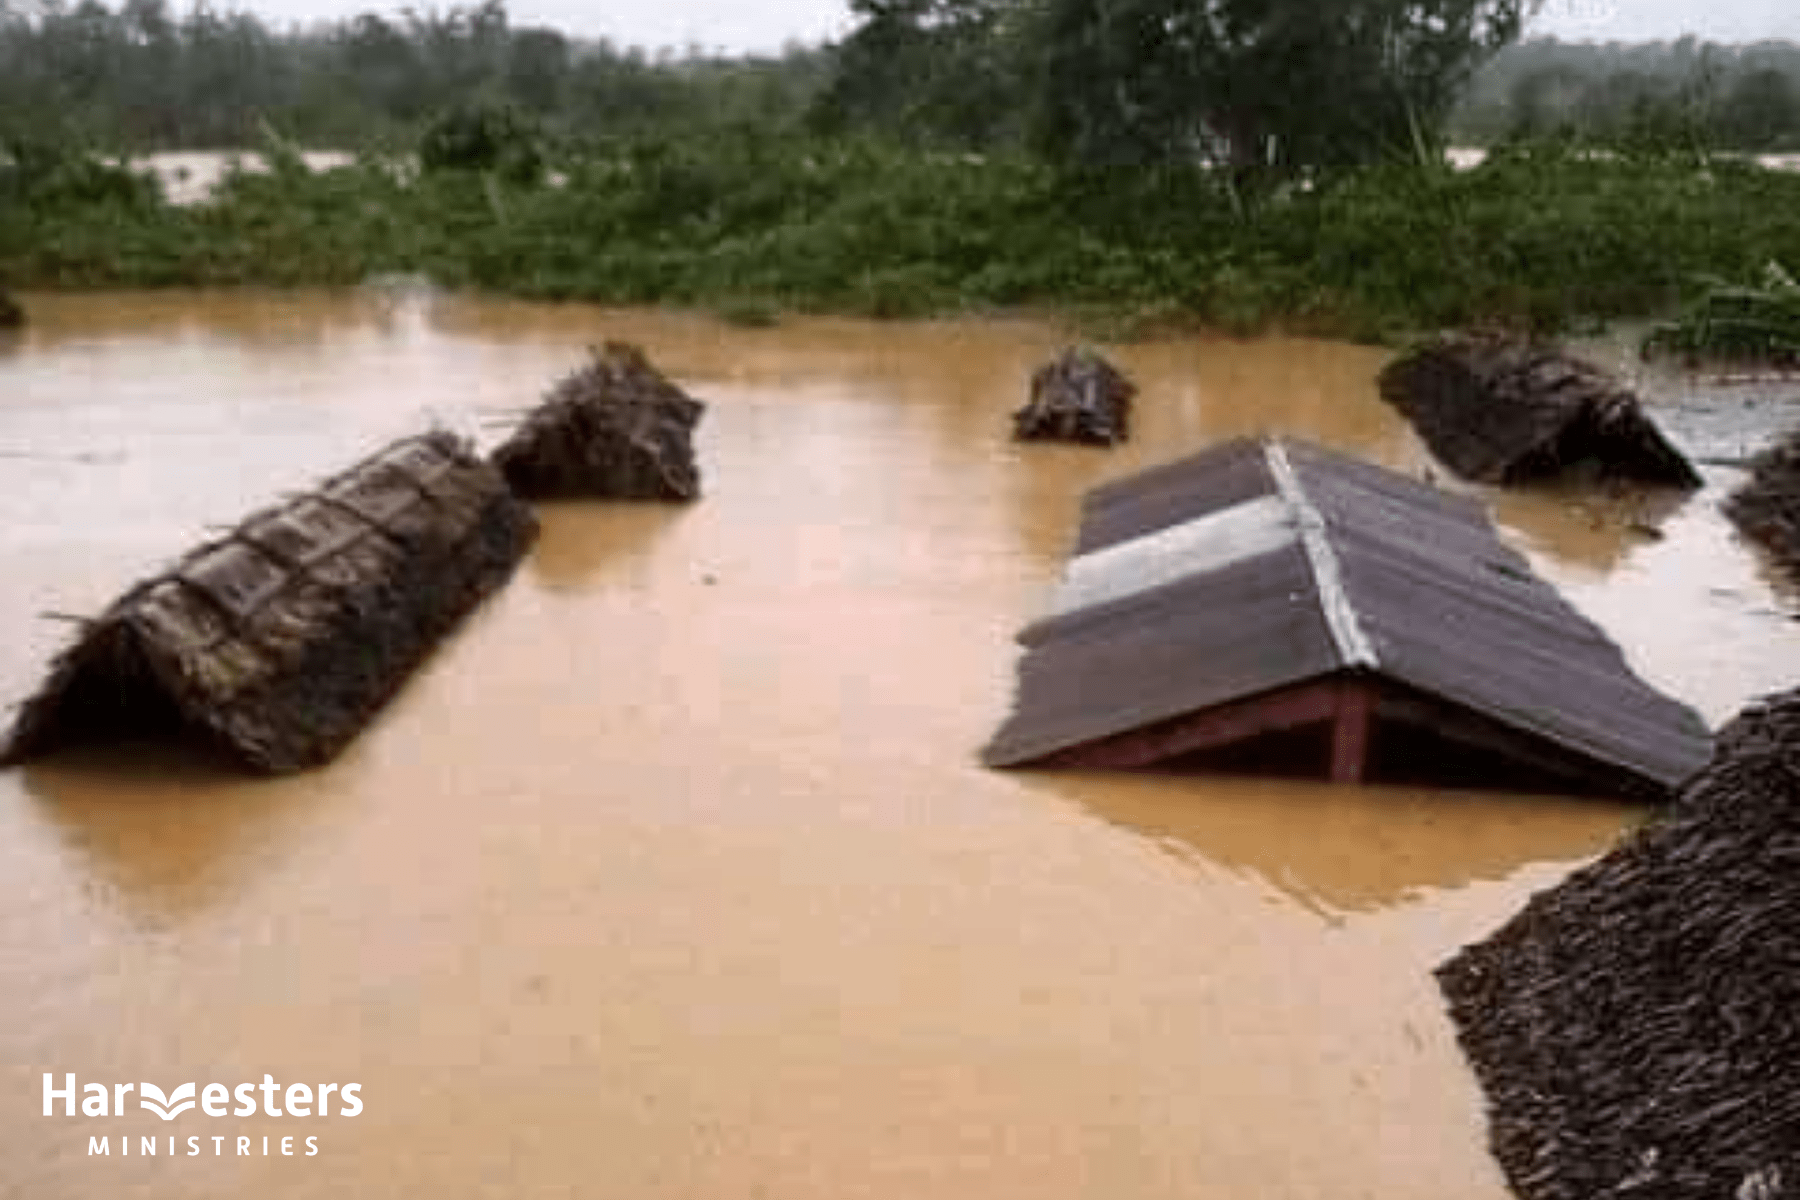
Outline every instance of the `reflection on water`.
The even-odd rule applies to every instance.
[[[1635,814],[1593,803],[1246,783],[986,773],[974,757],[1010,701],[1018,627],[1037,612],[1069,551],[1080,494],[1094,483],[1242,432],[1287,430],[1418,475],[1430,462],[1373,388],[1381,351],[1300,340],[1173,339],[1117,349],[1142,389],[1135,441],[1116,452],[1012,445],[1007,418],[1060,334],[1030,322],[901,324],[801,319],[750,332],[695,316],[443,297],[396,281],[344,294],[30,297],[36,322],[0,375],[0,699],[26,695],[67,631],[37,614],[93,611],[214,526],[431,420],[497,440],[493,415],[522,409],[606,338],[631,339],[709,408],[696,438],[706,494],[688,506],[545,506],[543,537],[512,584],[434,656],[338,765],[290,780],[246,781],[101,753],[0,775],[0,1120],[29,1133],[30,1151],[0,1158],[0,1191],[46,1198],[538,1194],[854,1196],[1500,1197],[1476,1094],[1430,978],[1430,967],[1606,844]],[[1719,717],[1800,666],[1800,632],[1715,511],[1730,472],[1672,512],[1555,493],[1494,497],[1504,533],[1617,638],[1647,675]],[[38,1115],[44,1068],[109,1079],[359,1079],[365,1116],[320,1122],[316,1159],[88,1160],[80,1129]],[[281,1134],[273,1118],[218,1120],[221,1135]],[[163,1133],[154,1115],[133,1114],[112,1133]]]
[[[1287,781],[1214,780],[1199,788],[1190,780],[1149,776],[1127,780],[1046,774],[1032,780],[1031,789],[1062,796],[1109,822],[1156,840],[1179,856],[1251,877],[1328,917],[1371,912],[1421,900],[1478,881],[1504,882],[1525,863],[1582,859],[1602,853],[1639,813],[1633,807],[1603,802],[1403,788],[1344,788]]]
[[[603,505],[559,502],[539,505],[540,534],[527,559],[528,568],[547,590],[591,590],[609,584],[636,590],[648,587],[647,560],[660,534],[683,516],[683,506],[657,503],[626,503]]]
[[[1704,503],[1685,490],[1609,486],[1585,487],[1575,484],[1553,484],[1524,490],[1493,492],[1488,497],[1496,521],[1524,544],[1550,552],[1565,571],[1582,571],[1602,581],[1627,562],[1631,555],[1644,545],[1664,538],[1663,527],[1691,504]]]
[[[293,789],[277,784],[252,789],[228,766],[181,747],[150,745],[83,749],[25,769],[19,777],[24,791],[37,802],[34,812],[57,832],[77,870],[98,885],[103,904],[153,928],[171,927],[209,906],[225,902],[280,849],[287,818],[296,800]]]

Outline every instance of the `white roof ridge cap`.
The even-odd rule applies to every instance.
[[[1286,441],[1273,436],[1265,442],[1264,456],[1278,492],[1293,514],[1312,574],[1323,614],[1344,666],[1375,669],[1381,662],[1344,587],[1341,564],[1327,534],[1327,523],[1304,489],[1288,455]]]

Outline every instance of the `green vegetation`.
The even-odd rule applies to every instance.
[[[1425,156],[1461,86],[1481,60],[1519,34],[1525,0],[1332,0],[1046,0],[1041,40],[1042,94],[1037,105],[1040,145],[1055,158],[1110,165],[1183,161],[1197,155],[1228,164],[1240,175],[1249,169],[1286,175],[1300,169],[1357,165],[1387,158]]]
[[[1246,330],[1271,322],[1362,336],[1494,317],[1551,328],[1574,316],[1642,314],[1672,308],[1698,274],[1747,277],[1771,258],[1800,262],[1800,176],[1722,161],[1702,172],[1685,160],[1653,157],[1598,159],[1551,147],[1516,148],[1467,173],[1395,163],[1346,173],[1240,212],[1215,176],[1199,169],[1135,172],[1054,169],[1019,154],[981,159],[867,143],[741,138],[701,142],[623,142],[559,157],[560,185],[459,168],[412,173],[375,160],[320,174],[292,162],[272,175],[234,174],[211,205],[172,208],[116,169],[60,164],[10,182],[23,201],[0,209],[0,278],[22,287],[352,283],[379,272],[425,272],[447,286],[483,288],[542,298],[710,306],[758,323],[778,307],[897,316],[1024,305],[1095,306],[1116,313],[1172,313]]]
[[[1675,322],[1657,325],[1645,336],[1642,348],[1646,357],[1675,353],[1692,363],[1708,360],[1747,361],[1786,367],[1800,366],[1800,286],[1778,262],[1770,261],[1763,269],[1760,286],[1733,285],[1714,279],[1703,296]]]
[[[553,134],[581,131],[669,136],[746,120],[775,128],[800,123],[832,70],[829,51],[796,47],[778,56],[724,58],[698,53],[655,57],[606,42],[576,40],[550,28],[513,26],[501,0],[441,11],[431,6],[406,7],[395,17],[369,12],[347,21],[274,31],[251,15],[198,1],[182,16],[165,0],[122,0],[115,9],[97,0],[0,0],[0,133],[29,130],[132,151],[242,147],[256,143],[267,125],[306,145],[346,149],[411,149],[424,126],[446,110],[475,103],[509,103],[541,119]]]
[[[1519,19],[1504,0],[1345,0],[1324,25],[1298,0],[1135,0],[1097,25],[1091,0],[855,0],[862,24],[842,46],[766,60],[649,59],[509,25],[498,3],[388,24],[373,15],[321,31],[271,36],[247,16],[226,21],[256,53],[209,58],[210,9],[173,23],[156,0],[129,0],[117,16],[94,2],[23,18],[0,1],[0,108],[0,283],[13,287],[344,284],[387,273],[425,273],[442,284],[541,298],[702,306],[740,325],[768,325],[787,309],[892,316],[1038,305],[1098,317],[1114,331],[1180,320],[1248,331],[1272,324],[1366,338],[1482,319],[1553,329],[1573,319],[1672,311],[1702,275],[1746,279],[1770,260],[1800,262],[1800,178],[1717,156],[1692,137],[1625,142],[1603,155],[1581,137],[1512,140],[1475,171],[1451,171],[1435,150],[1456,88]],[[205,119],[261,153],[270,172],[232,174],[207,205],[171,207],[152,184],[95,154],[187,141],[201,107],[180,98],[211,70],[223,81]],[[365,119],[374,131],[354,167],[313,173],[294,148],[301,139]],[[156,134],[119,132],[157,110],[126,87],[163,30],[174,92]],[[1188,57],[1134,57],[1132,37],[1183,28]],[[65,65],[30,82],[7,72],[55,52]],[[112,48],[113,73],[74,69],[97,46]],[[1366,58],[1319,52],[1364,37]],[[242,59],[266,69],[242,80],[221,66]]]
[[[1705,145],[1752,152],[1800,151],[1800,44],[1772,40],[1744,46],[1718,46],[1688,37],[1672,43],[1620,44],[1564,43],[1552,38],[1533,38],[1500,51],[1474,75],[1451,118],[1452,135],[1464,143],[1483,145],[1510,138],[1552,136],[1602,145]]]

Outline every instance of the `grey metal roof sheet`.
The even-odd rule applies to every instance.
[[[1252,694],[1331,673],[1340,663],[1332,635],[1310,590],[1310,566],[1297,542],[1218,570],[1035,624],[1021,636],[1030,646],[1019,664],[1019,708],[983,754],[992,766],[1026,762],[1067,747],[1110,736]]]
[[[1073,557],[1052,602],[1053,611],[1063,613],[1080,610],[1264,554],[1298,541],[1301,532],[1292,509],[1281,496],[1263,496]]]
[[[1254,439],[1240,439],[1212,447],[1178,461],[1148,469],[1136,475],[1096,487],[1085,497],[1076,553],[1081,554],[1275,492],[1262,446]]]
[[[1085,504],[1078,573],[1088,579],[1071,597],[1093,596],[1097,602],[1056,612],[1025,629],[1015,711],[983,753],[990,765],[1019,765],[1074,746],[1359,665],[1612,766],[1672,788],[1704,765],[1710,751],[1709,731],[1691,709],[1649,687],[1633,673],[1619,648],[1500,540],[1480,503],[1298,441],[1242,439],[1096,490]],[[1120,545],[1264,497],[1280,497],[1317,540],[1235,560],[1202,544],[1164,538],[1165,547],[1187,546],[1194,569],[1185,573],[1161,554],[1153,572]],[[1139,579],[1094,579],[1094,566],[1106,563]]]

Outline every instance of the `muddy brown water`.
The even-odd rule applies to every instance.
[[[707,497],[693,507],[557,505],[514,583],[466,625],[337,765],[288,781],[245,782],[156,750],[95,751],[0,775],[0,1193],[38,1198],[271,1196],[996,1197],[1502,1198],[1476,1087],[1455,1045],[1429,969],[1605,847],[1642,814],[1602,802],[1260,783],[985,773],[973,761],[1011,695],[1015,629],[1038,610],[1068,551],[1079,494],[1097,481],[1249,430],[1287,430],[1414,472],[1426,457],[1373,391],[1382,351],[1309,341],[1182,338],[1116,350],[1143,390],[1136,440],[1120,452],[1009,445],[1006,417],[1059,333],[1025,322],[877,324],[808,319],[750,332],[693,316],[453,299],[398,286],[337,294],[26,297],[34,324],[0,354],[0,702],[26,695],[68,630],[40,613],[89,613],[212,527],[432,419],[493,439],[493,417],[526,405],[602,337],[632,338],[710,407],[698,436]],[[1800,624],[1715,511],[1733,468],[1708,466],[1709,490],[1676,506],[1577,493],[1493,496],[1505,534],[1618,639],[1644,675],[1718,718],[1800,674]],[[357,1117],[42,1116],[43,1072],[99,1083],[361,1083]],[[1729,404],[1652,380],[1678,437],[1683,414]],[[281,1157],[280,1136],[317,1137],[316,1156]]]

